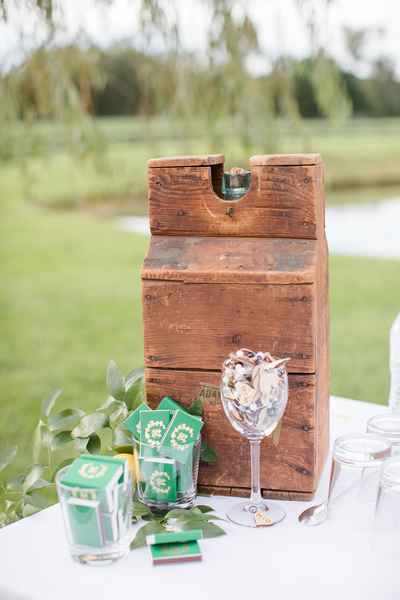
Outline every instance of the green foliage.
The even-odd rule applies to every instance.
[[[120,429],[122,422],[129,414],[129,410],[124,401],[126,394],[132,406],[139,405],[145,399],[144,368],[131,371],[125,379],[114,361],[111,361],[107,373],[107,383],[110,391],[118,395],[123,400],[118,400],[112,397],[95,412],[87,416],[83,410],[73,408],[63,410],[50,415],[62,390],[52,391],[43,401],[41,407],[44,420],[41,419],[33,434],[33,452],[34,462],[27,467],[24,473],[10,476],[5,483],[0,477],[0,507],[4,507],[0,514],[0,527],[6,526],[14,521],[38,512],[47,506],[47,497],[37,489],[55,490],[54,478],[58,470],[72,462],[76,455],[63,460],[53,469],[54,453],[74,441],[74,450],[82,454],[86,450],[92,454],[100,454],[103,442],[96,432],[106,429],[110,431],[106,446],[112,453],[116,452],[123,433]],[[0,453],[0,473],[14,461],[17,455],[18,447],[12,446]],[[113,405],[116,401],[122,409],[115,411]],[[130,438],[124,436],[128,441],[132,453],[132,443]],[[76,424],[72,430],[64,429],[72,424]]]
[[[66,409],[50,415],[62,390],[54,390],[43,401],[41,407],[44,422],[41,418],[33,434],[33,453],[34,463],[28,466],[24,472],[10,477],[4,485],[0,475],[0,507],[4,506],[6,510],[0,513],[0,528],[41,510],[47,506],[47,497],[35,490],[43,488],[54,490],[56,473],[74,460],[75,456],[62,460],[55,469],[52,465],[54,460],[53,453],[74,441],[74,450],[80,454],[86,452],[97,455],[101,453],[103,444],[113,453],[133,453],[131,433],[123,424],[124,420],[146,400],[144,366],[130,371],[125,378],[115,362],[111,359],[107,372],[107,385],[110,396],[95,412],[86,415],[84,411],[74,408]],[[18,447],[12,446],[0,453],[0,474],[17,457]],[[201,459],[211,462],[219,458],[212,447],[208,443],[204,452],[202,442]],[[193,414],[202,414],[202,406],[197,399],[190,408]],[[96,433],[103,430],[109,430],[106,442]],[[151,515],[151,510],[146,508],[145,513],[134,513],[133,517],[139,514]],[[63,428],[75,424],[72,430]],[[44,473],[49,479],[41,479]],[[38,462],[43,454],[43,462]]]
[[[226,533],[218,526],[210,522],[210,520],[221,520],[217,516],[208,514],[213,511],[213,508],[204,505],[195,507],[191,509],[174,509],[169,511],[163,518],[153,514],[148,506],[140,502],[134,502],[133,509],[133,517],[141,517],[145,520],[149,520],[148,523],[140,528],[131,544],[131,550],[146,544],[146,536],[156,533],[162,533],[168,531],[171,524],[171,519],[174,519],[174,529],[184,531],[202,529],[204,538],[218,537]]]

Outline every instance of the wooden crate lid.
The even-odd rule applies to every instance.
[[[248,238],[242,237],[194,237],[172,236],[152,236],[150,244],[141,269],[141,278],[149,280],[178,281],[192,283],[223,283],[258,284],[309,284],[315,282],[315,270],[317,251],[317,241],[308,239]]]
[[[264,166],[268,165],[273,166],[286,166],[313,165],[324,162],[321,154],[287,154],[277,155],[256,155],[250,158],[250,166]]]
[[[147,164],[148,168],[190,166],[211,166],[217,164],[223,164],[225,161],[225,154],[211,154],[209,155],[186,155],[180,156],[149,159]]]

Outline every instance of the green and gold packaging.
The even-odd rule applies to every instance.
[[[105,538],[102,521],[99,501],[79,498],[70,497],[66,502],[70,533],[74,543],[87,546],[98,547],[103,547],[105,544]]]
[[[168,409],[172,411],[172,415],[174,414],[176,410],[180,410],[187,414],[189,414],[186,410],[179,406],[177,403],[167,396],[163,398],[157,409],[158,410],[164,410]]]
[[[140,416],[141,412],[146,411],[152,411],[144,402],[124,421],[124,424],[131,432],[136,439],[140,441],[140,433],[141,429],[140,420]]]
[[[140,412],[140,442],[156,448],[161,441],[168,427],[170,420],[170,410],[157,410],[152,412],[144,411]]]
[[[153,565],[201,561],[202,559],[201,550],[196,540],[191,542],[149,545],[150,553]]]
[[[192,453],[193,447],[204,424],[204,423],[197,418],[181,410],[177,410],[171,420],[167,429],[157,448],[161,453],[180,462],[185,463],[190,457]]]
[[[177,488],[176,461],[173,459],[157,457],[142,458],[141,469],[142,476],[146,484],[145,489],[146,499],[159,502],[175,502],[177,499]]]
[[[89,460],[78,458],[72,464],[66,473],[61,477],[60,481],[63,485],[71,487],[71,497],[80,498],[86,500],[96,500],[100,501],[102,511],[106,513],[112,513],[114,509],[113,489],[123,475],[123,467],[118,460]]]

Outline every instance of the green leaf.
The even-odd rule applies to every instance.
[[[59,463],[52,473],[51,476],[50,481],[53,483],[55,481],[55,477],[58,471],[62,469],[63,467],[67,466],[73,462],[74,462],[75,459],[73,458],[68,458]]]
[[[205,521],[191,521],[182,526],[182,530],[185,531],[200,529],[203,531],[203,538],[212,538],[227,534],[222,529],[213,523]]]
[[[44,425],[45,427],[45,425],[42,420],[39,420],[39,424],[38,425],[34,431],[33,436],[33,442],[34,446],[36,446],[41,443],[42,439],[42,432],[41,430]]]
[[[40,479],[45,469],[45,466],[35,463],[27,468],[25,472],[21,482],[21,486],[23,493],[27,492],[36,481]]]
[[[115,401],[115,404],[111,405],[110,408],[112,411],[109,417],[111,422],[113,422],[117,420],[120,415],[124,415],[123,416],[124,421],[128,416],[129,413],[127,408],[124,402],[119,401]]]
[[[179,517],[182,515],[190,514],[190,511],[187,509],[172,509],[172,510],[168,512],[165,516],[165,519],[174,518],[174,519]]]
[[[52,415],[48,421],[48,427],[50,431],[53,431],[61,429],[70,425],[85,415],[85,412],[79,409],[71,408],[72,409],[67,409]]]
[[[71,432],[72,431],[62,431],[58,433],[51,437],[50,442],[50,446],[51,450],[56,450],[64,446],[70,442],[72,441]]]
[[[38,463],[39,462],[40,454],[42,446],[42,443],[40,443],[34,447],[33,452],[33,459],[34,463]]]
[[[151,509],[145,504],[141,502],[133,502],[132,515],[133,516],[138,516],[147,515],[147,514],[151,513]]]
[[[18,446],[15,445],[10,447],[3,451],[0,455],[0,472],[8,465],[12,463],[16,456],[18,451]]]
[[[50,412],[54,405],[56,400],[61,393],[62,389],[58,390],[56,390],[51,392],[43,401],[41,407],[42,413],[46,419],[48,417],[50,413]]]
[[[7,518],[7,515],[4,513],[0,513],[0,526],[4,523]]]
[[[125,378],[125,388],[126,390],[131,387],[136,380],[144,375],[145,370],[145,366],[143,365],[129,372]]]
[[[93,433],[97,431],[110,426],[109,421],[109,416],[103,413],[94,413],[84,416],[78,425],[72,430],[71,435],[73,439],[78,437],[82,438],[89,437]]]
[[[114,361],[111,359],[107,372],[107,387],[109,392],[115,399],[120,400],[124,400],[125,396],[125,390],[124,379],[121,372]]]
[[[89,437],[89,440],[86,447],[87,451],[91,454],[96,455],[100,454],[101,448],[101,442],[100,438],[96,433],[92,433]]]
[[[203,406],[202,402],[200,398],[198,398],[198,399],[194,401],[188,409],[189,414],[196,416],[201,416],[203,413]]]
[[[47,500],[45,496],[41,493],[36,491],[31,491],[25,495],[25,500],[26,504],[29,504],[41,510],[47,507]]]
[[[88,443],[90,438],[89,437],[81,438],[79,437],[74,440],[74,446],[75,450],[81,454],[85,452]]]
[[[188,522],[197,521],[201,522],[206,521],[213,520],[225,520],[213,515],[205,514],[199,513],[201,514],[194,514],[182,515],[176,519],[176,523]]]
[[[127,434],[121,429],[121,425],[120,425],[115,428],[113,438],[113,444],[118,447],[121,446],[132,445],[132,435],[126,427],[123,428],[129,433]]]
[[[202,513],[206,513],[214,511],[214,509],[208,506],[204,505],[197,505],[197,507]]]
[[[109,396],[105,403],[97,409],[96,408],[96,412],[100,412],[101,411],[109,408],[112,403],[116,401],[112,396]]]
[[[216,452],[214,448],[208,443],[202,440],[201,445],[200,456],[200,460],[207,462],[211,462],[211,463],[216,461],[221,457]]]
[[[12,476],[8,479],[7,484],[7,489],[11,490],[12,491],[21,491],[21,485],[22,479],[24,475],[23,473]]]
[[[113,450],[116,454],[133,454],[133,446],[132,444],[130,445],[114,447]]]
[[[165,532],[166,530],[165,526],[153,520],[148,523],[140,528],[130,546],[131,550],[137,548],[146,544],[146,536],[157,533]]]
[[[125,403],[129,410],[136,410],[145,400],[146,396],[145,385],[145,380],[143,375],[134,381],[134,382],[127,390],[125,394]]]
[[[34,506],[30,504],[28,504],[24,507],[23,512],[23,517],[25,518],[32,515],[37,513],[41,511],[43,509]]]

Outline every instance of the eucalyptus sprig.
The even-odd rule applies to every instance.
[[[169,531],[171,526],[172,519],[174,531],[184,531],[201,529],[203,533],[203,538],[209,538],[221,536],[227,533],[217,525],[210,521],[215,520],[224,520],[214,515],[208,513],[215,511],[210,507],[203,505],[196,506],[191,509],[182,509],[176,508],[170,511],[164,517],[154,515],[146,504],[139,502],[133,502],[133,517],[137,519],[139,518],[149,522],[142,526],[138,531],[130,546],[132,550],[146,544],[146,536],[157,533],[163,533]]]

